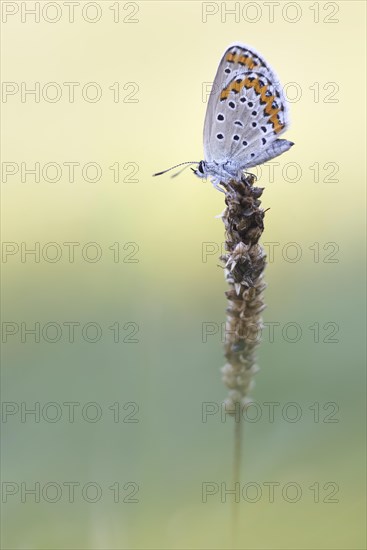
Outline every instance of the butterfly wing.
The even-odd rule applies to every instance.
[[[229,161],[243,167],[253,162],[256,157],[262,158],[266,149],[274,150],[271,146],[286,129],[289,124],[287,109],[285,98],[278,80],[274,72],[254,49],[241,44],[235,44],[227,49],[220,63],[213,85],[213,89],[209,99],[204,126],[204,152],[206,161],[222,163]]]

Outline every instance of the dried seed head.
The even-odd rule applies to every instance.
[[[225,247],[226,253],[221,258],[225,265],[224,271],[226,280],[231,288],[225,293],[228,300],[227,315],[225,334],[225,354],[227,362],[221,370],[223,382],[229,388],[229,394],[223,405],[228,414],[235,414],[239,406],[247,406],[251,402],[248,395],[254,385],[253,377],[259,369],[255,362],[255,350],[260,340],[262,325],[261,313],[265,307],[263,300],[263,292],[266,286],[263,280],[263,274],[266,263],[266,256],[263,249],[258,243],[264,228],[263,221],[264,215],[259,198],[263,192],[262,188],[252,187],[255,179],[248,173],[241,181],[234,180],[222,186],[226,189],[226,196],[225,200],[227,207],[222,215],[225,226]]]

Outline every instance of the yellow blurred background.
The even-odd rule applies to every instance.
[[[268,257],[264,340],[258,352],[260,369],[253,394],[258,406],[246,423],[241,485],[239,549],[364,549],[365,376],[364,371],[364,262],[365,102],[363,97],[365,2],[155,2],[84,1],[74,2],[2,2],[2,289],[3,391],[2,430],[3,548],[15,549],[230,548],[231,495],[222,490],[232,488],[233,422],[215,413],[203,418],[208,403],[215,409],[226,396],[219,369],[224,364],[220,329],[225,313],[223,270],[218,267],[224,231],[218,215],[224,209],[224,196],[187,170],[177,178],[151,175],[181,161],[200,160],[207,91],[226,45],[238,40],[255,47],[276,71],[288,96],[292,125],[285,137],[295,142],[293,149],[257,171],[266,215],[263,241]],[[213,493],[203,498],[208,482]]]

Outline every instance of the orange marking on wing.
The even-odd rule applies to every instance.
[[[265,94],[267,90],[268,86],[261,87],[258,81],[258,86],[254,88],[261,96],[262,101],[266,102],[266,106],[264,110],[265,114],[269,115],[269,119],[273,126],[275,133],[279,133],[284,126],[284,124],[280,123],[278,115],[279,111],[280,113],[280,108],[272,108],[272,104],[275,98],[274,94],[268,97]]]
[[[238,56],[237,62],[241,64],[243,64],[247,66],[248,68],[253,69],[253,68],[258,66],[254,61],[253,59],[248,56],[242,55],[243,56]]]
[[[233,82],[232,82],[223,90],[222,91],[220,96],[220,100],[227,99],[231,91],[233,91],[237,93],[239,93],[244,86],[246,81],[246,79],[243,80],[237,83],[237,80]]]
[[[226,88],[221,92],[220,99],[221,101],[228,98],[228,96],[230,92],[229,88],[228,87]]]
[[[284,124],[281,124],[277,118],[277,122],[274,127],[274,132],[277,133],[278,133],[284,128]]]
[[[271,105],[267,104],[264,110],[265,114],[269,115],[267,116],[272,116],[273,114],[277,114],[280,110],[280,108],[277,108],[273,109]]]
[[[253,69],[254,67],[258,67],[258,65],[251,57],[244,55],[232,53],[228,53],[226,57],[226,61],[234,63],[239,63],[247,66],[248,68]]]
[[[280,112],[280,108],[273,108],[271,104],[268,103],[265,108],[264,110],[265,114],[269,116],[269,119],[273,126],[275,130],[275,126],[279,124],[278,113]]]
[[[259,94],[262,102],[267,102],[267,96],[265,95],[268,88],[268,86],[266,85],[261,86],[259,80],[257,80],[254,87],[256,92]]]
[[[247,77],[240,82],[235,81],[231,83],[221,92],[220,99],[222,100],[227,99],[231,91],[240,92],[243,87],[250,88],[254,88],[255,92],[261,96],[261,100],[266,103],[264,111],[267,116],[269,116],[269,119],[273,127],[275,133],[279,133],[284,126],[279,120],[278,114],[281,110],[279,107],[275,108],[271,107],[275,97],[274,95],[268,96],[265,95],[268,89],[268,85],[261,86],[259,79],[251,80]]]
[[[243,86],[242,87],[242,82],[237,82],[236,80],[230,87],[230,91],[235,91],[233,92],[239,93]]]

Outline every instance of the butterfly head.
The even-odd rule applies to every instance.
[[[196,169],[192,169],[192,170],[195,174],[196,175],[201,178],[206,178],[207,176],[207,169],[205,161],[200,161],[198,164]]]

